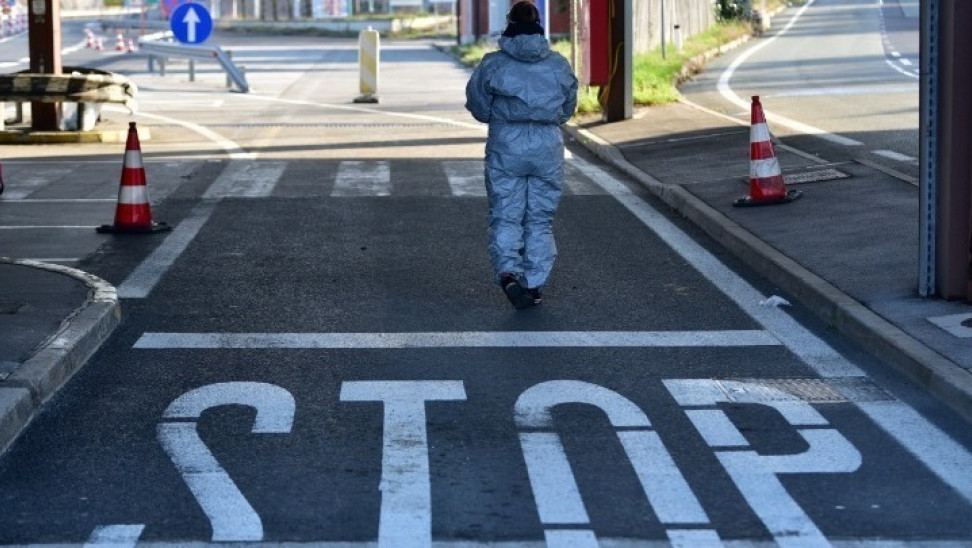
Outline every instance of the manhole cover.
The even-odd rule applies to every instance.
[[[786,184],[801,184],[827,181],[847,178],[851,175],[832,168],[827,169],[808,171],[796,173],[790,173],[784,174],[784,179]]]
[[[717,381],[730,400],[739,403],[764,403],[794,401],[800,401],[817,404],[834,403],[894,401],[893,397],[865,377],[847,377],[828,379],[735,379],[723,381]]]

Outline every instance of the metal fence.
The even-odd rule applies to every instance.
[[[667,45],[676,45],[679,38],[683,39],[706,31],[716,23],[715,10],[712,0],[634,0],[633,5],[634,18],[633,45],[635,53],[643,53],[661,45],[663,34]]]

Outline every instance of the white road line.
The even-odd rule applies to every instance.
[[[866,376],[863,372],[828,344],[801,325],[782,309],[758,306],[766,297],[707,251],[607,172],[577,157],[571,160],[588,172],[599,173],[591,178],[613,195],[631,212],[745,312],[823,378]],[[905,448],[942,481],[951,487],[967,501],[972,503],[972,455],[961,445],[906,404],[896,401],[877,403],[853,402],[861,411]]]
[[[92,533],[88,541],[84,544],[84,548],[128,548],[135,547],[140,536],[145,527],[143,524],[132,524],[128,525],[118,525],[98,526]]]
[[[210,521],[213,541],[258,541],[263,539],[263,522],[245,497],[199,436],[195,422],[161,422],[157,428],[158,440]],[[254,382],[226,382],[203,386],[185,393],[170,404],[163,414],[163,419],[197,419],[208,409],[228,405],[241,405],[253,408],[256,412],[251,433],[270,434],[283,434],[291,432],[296,408],[295,401],[291,393],[276,385]]]
[[[917,163],[918,159],[910,156],[893,151],[887,150],[873,150],[872,153],[883,157],[898,161],[910,163]]]
[[[203,195],[203,199],[220,198],[253,198],[270,196],[287,166],[287,162],[250,162],[236,161],[229,164]]]
[[[178,224],[159,246],[118,286],[118,296],[124,298],[146,298],[168,270],[189,245],[212,214],[215,208],[216,202],[212,201],[204,201],[196,206],[184,220]]]
[[[330,196],[339,197],[391,196],[390,165],[389,161],[340,161],[334,188]]]
[[[355,381],[342,383],[340,402],[381,402],[383,406],[383,433],[382,466],[380,486],[381,496],[378,542],[379,548],[426,548],[432,544],[431,519],[431,479],[429,471],[427,424],[425,405],[427,401],[465,401],[466,395],[462,381]]]
[[[483,160],[457,160],[455,161],[443,161],[442,166],[454,196],[461,197],[486,197],[484,165]]]
[[[784,28],[777,34],[763,41],[744,52],[732,62],[728,68],[721,74],[716,88],[724,98],[741,108],[748,110],[751,106],[749,102],[742,99],[733,91],[729,83],[736,70],[754,54],[771,44],[790,30],[804,13],[814,4],[814,0],[809,0],[792,18]],[[804,134],[814,135],[829,141],[846,146],[861,146],[863,143],[772,113],[768,109],[764,113],[768,121],[785,126]]]
[[[601,548],[712,548],[723,545],[735,548],[775,548],[779,545],[771,540],[763,541],[739,540],[720,542],[710,531],[688,530],[668,530],[670,540],[649,540],[625,538],[605,538],[591,539]],[[325,541],[247,542],[231,543],[181,540],[183,541],[141,541],[136,545],[140,548],[243,548],[376,548],[375,541]],[[549,548],[553,546],[584,546],[581,544],[558,544],[534,540],[488,541],[448,540],[432,540],[430,548]],[[914,539],[897,539],[890,538],[875,540],[870,539],[837,541],[831,541],[828,545],[836,548],[906,548],[915,546]],[[969,548],[969,539],[956,540],[943,539],[921,544],[930,548]],[[38,543],[0,546],[16,548],[83,548],[81,543],[57,542],[44,544]],[[556,532],[575,538],[570,529]]]
[[[900,85],[893,85],[866,87],[850,86],[838,87],[803,89],[797,89],[786,91],[777,92],[772,94],[766,95],[766,97],[793,97],[816,96],[845,95],[869,95],[892,94],[917,92],[918,88],[917,84],[904,84]]]
[[[172,349],[181,348],[204,349],[247,349],[270,348],[295,349],[357,349],[460,348],[613,347],[740,347],[781,345],[780,341],[765,331],[670,331],[650,332],[438,332],[416,333],[162,333],[154,332],[144,333],[132,347],[138,349]],[[119,289],[119,295],[124,297],[128,294],[122,292],[123,284]]]
[[[178,125],[195,132],[205,137],[213,142],[227,153],[231,159],[251,160],[255,159],[256,155],[246,151],[236,143],[201,125],[161,115],[139,112],[138,116],[162,121],[166,123]],[[104,109],[127,114],[128,110],[120,107],[109,105],[105,105]]]
[[[445,124],[479,131],[484,133],[488,130],[485,124],[465,122],[440,117],[383,110],[373,108],[306,101],[256,95],[252,93],[238,96],[239,98],[305,106],[313,106],[327,109],[366,113],[376,115],[414,119]]]

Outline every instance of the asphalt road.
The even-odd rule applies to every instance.
[[[358,106],[354,41],[321,38],[223,35],[216,37],[247,70],[253,93],[229,93],[220,71],[198,68],[195,83],[176,69],[163,76],[146,74],[145,58],[82,51],[81,58],[133,76],[142,92],[138,122],[153,132],[142,145],[155,217],[174,225],[172,233],[138,238],[90,237],[101,213],[84,209],[113,197],[122,155],[118,145],[2,148],[17,207],[38,207],[56,218],[78,215],[73,228],[19,230],[23,254],[56,239],[66,260],[115,284],[123,300],[124,321],[100,352],[61,391],[0,462],[0,543],[189,546],[225,541],[352,546],[484,546],[819,545],[881,546],[894,542],[972,543],[972,487],[966,466],[972,441],[967,425],[797,307],[764,306],[775,290],[706,240],[693,227],[572,144],[564,197],[555,227],[561,254],[542,307],[515,313],[490,281],[485,250],[485,209],[481,169],[484,130],[463,111],[462,90],[469,73],[425,43],[390,43],[383,52],[381,105]]]
[[[679,89],[690,101],[733,116],[748,118],[750,96],[760,95],[772,132],[799,148],[836,161],[846,158],[875,162],[917,178],[918,171],[919,83],[919,21],[916,4],[907,0],[815,0],[801,9],[791,9],[775,19],[766,37],[711,62],[702,74]]]

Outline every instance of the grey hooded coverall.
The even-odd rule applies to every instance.
[[[485,179],[490,208],[488,216],[489,254],[496,282],[504,272],[517,276],[530,288],[542,288],[549,277],[557,252],[552,230],[553,219],[562,193],[564,145],[560,125],[568,121],[576,108],[577,80],[568,62],[562,55],[551,51],[547,40],[541,34],[525,34],[513,37],[502,36],[499,40],[500,51],[487,54],[476,68],[466,87],[466,107],[476,120],[489,124],[485,158]]]

